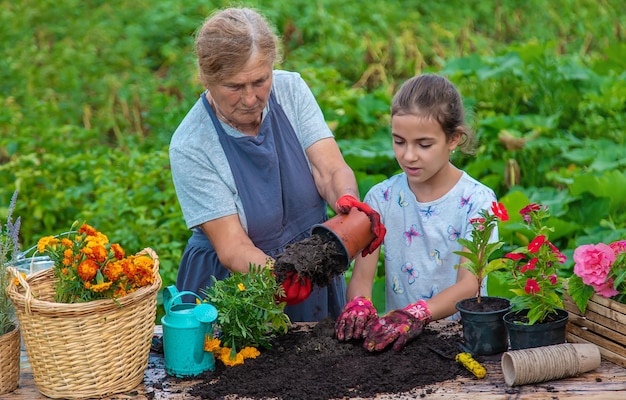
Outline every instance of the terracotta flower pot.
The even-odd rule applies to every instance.
[[[18,388],[19,384],[20,370],[20,350],[21,340],[20,330],[17,327],[6,334],[0,336],[0,395],[11,392]]]
[[[371,222],[368,216],[356,208],[352,208],[348,214],[339,214],[332,218],[322,224],[317,224],[312,227],[312,234],[325,235],[339,241],[346,255],[346,264],[349,265],[356,255],[362,251],[376,237],[371,229]]]

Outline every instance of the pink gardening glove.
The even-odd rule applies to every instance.
[[[357,296],[345,305],[344,309],[337,319],[335,325],[335,333],[339,341],[354,339],[360,339],[364,337],[372,324],[376,322],[377,318],[377,312],[371,301],[367,298],[363,296]]]
[[[367,204],[359,201],[354,197],[350,195],[343,195],[336,201],[336,209],[341,213],[345,214],[349,213],[351,208],[356,208],[367,215],[371,223],[371,230],[375,237],[365,248],[362,252],[362,257],[370,254],[380,246],[386,233],[386,227],[381,223],[380,214],[374,210]]]
[[[375,324],[369,329],[364,342],[364,347],[369,351],[379,351],[384,349],[390,344],[395,341],[393,349],[397,351],[402,349],[408,341],[418,336],[431,319],[431,313],[425,301],[420,299],[418,302],[410,304],[405,308],[391,311],[377,320]]]

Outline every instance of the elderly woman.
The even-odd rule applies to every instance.
[[[284,251],[285,246],[308,237],[312,226],[327,219],[327,204],[333,204],[338,212],[348,212],[349,208],[337,204],[359,205],[359,195],[354,173],[345,162],[313,94],[298,73],[273,69],[279,58],[278,39],[267,22],[259,13],[247,8],[230,8],[214,13],[199,29],[195,42],[200,80],[206,89],[179,125],[171,140],[170,157],[173,180],[187,226],[192,232],[181,261],[177,279],[177,289],[198,292],[211,285],[211,276],[224,280],[232,271],[249,272],[249,265],[270,266],[276,256]],[[329,287],[314,287],[305,279],[288,279],[283,285],[287,292],[285,311],[293,321],[315,321],[339,314],[345,302],[345,278],[339,275]]]

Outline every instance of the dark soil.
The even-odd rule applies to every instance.
[[[502,310],[508,308],[510,305],[510,301],[504,298],[487,296],[481,296],[481,302],[479,303],[476,298],[465,299],[459,303],[461,307],[465,310],[475,312],[489,312]]]
[[[188,394],[205,399],[244,398],[251,399],[341,399],[358,397],[371,398],[384,393],[404,393],[417,388],[454,378],[459,375],[472,377],[466,370],[454,361],[454,357],[459,351],[457,346],[461,339],[458,331],[438,333],[427,327],[423,333],[400,351],[389,350],[371,353],[362,348],[362,341],[339,342],[334,336],[334,321],[327,318],[308,330],[300,326],[292,328],[288,333],[272,339],[272,348],[262,350],[260,356],[255,359],[247,359],[243,365],[227,367],[217,360],[215,369],[192,379],[203,381],[193,385]]]
[[[309,278],[312,284],[318,286],[323,287],[327,286],[331,283],[333,278],[344,272],[348,267],[348,259],[342,245],[337,239],[330,235],[324,235],[312,234],[310,237],[290,245],[286,246],[285,251],[277,256],[274,267],[274,271],[279,282],[284,282],[287,272],[291,271],[296,272],[299,276]]]

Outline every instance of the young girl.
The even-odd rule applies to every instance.
[[[426,73],[405,82],[392,100],[391,121],[394,154],[403,172],[375,185],[367,194],[364,201],[380,214],[387,231],[383,244],[385,248],[386,314],[379,319],[370,299],[380,249],[365,257],[358,256],[347,289],[348,302],[336,322],[336,334],[339,340],[365,338],[364,347],[370,351],[382,350],[394,341],[394,349],[399,350],[411,339],[419,335],[429,321],[450,317],[456,312],[455,304],[462,299],[475,296],[480,288],[473,274],[463,267],[454,268],[466,260],[453,252],[463,249],[457,240],[460,236],[471,239],[472,219],[478,217],[480,209],[489,209],[496,198],[493,191],[450,163],[450,156],[458,148],[467,154],[471,152],[474,139],[472,132],[465,124],[461,96],[451,82],[443,77]],[[498,239],[495,229],[492,240]]]

